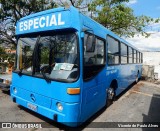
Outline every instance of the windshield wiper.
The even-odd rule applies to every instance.
[[[43,67],[40,69],[40,70],[43,76],[47,83],[51,83],[51,81],[49,77],[47,75],[46,77],[45,70],[49,68],[50,65],[48,65]]]

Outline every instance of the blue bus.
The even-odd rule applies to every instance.
[[[11,97],[14,102],[27,108],[50,119],[68,126],[77,126],[83,123],[103,107],[110,101],[111,101],[131,84],[136,81],[136,83],[141,76],[142,68],[142,53],[136,48],[112,32],[90,18],[79,12],[76,8],[72,7],[66,8],[61,7],[59,8],[52,9],[29,15],[19,20],[16,25],[17,52],[16,55],[16,68],[12,74],[12,83],[10,89],[11,93]]]

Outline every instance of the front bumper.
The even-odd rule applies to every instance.
[[[65,111],[63,113],[56,110],[53,103],[56,103],[57,100],[52,99],[52,103],[51,108],[49,108],[45,107],[24,99],[15,95],[13,94],[15,93],[11,94],[11,97],[13,101],[14,102],[25,107],[26,108],[31,110],[28,106],[27,107],[28,103],[32,104],[36,106],[37,106],[37,110],[35,111],[33,111],[44,116],[50,119],[63,124],[71,127],[75,127],[81,124],[82,123],[78,122],[79,108],[79,103],[66,103],[62,102],[62,103],[64,106]]]

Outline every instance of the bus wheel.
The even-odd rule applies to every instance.
[[[107,91],[107,98],[106,105],[107,107],[111,105],[113,102],[115,98],[116,94],[115,93],[115,89],[112,87],[110,87]]]
[[[136,76],[135,82],[138,83],[139,79],[138,75],[139,77],[139,71]]]

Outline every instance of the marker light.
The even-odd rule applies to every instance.
[[[58,102],[56,105],[57,105],[57,109],[60,111],[64,110],[63,109],[63,108],[62,104]]]
[[[17,91],[17,90],[14,86],[13,91],[16,95]]]
[[[80,92],[80,88],[67,88],[67,93],[72,95],[75,94],[79,94]]]

